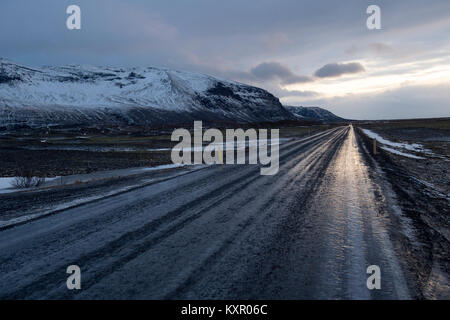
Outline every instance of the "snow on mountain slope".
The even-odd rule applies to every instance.
[[[306,107],[298,106],[300,107],[292,106],[284,106],[289,111],[299,120],[308,120],[326,122],[336,122],[345,121],[345,119],[337,116],[331,112],[325,109],[318,107]]]
[[[75,66],[30,68],[0,58],[0,128],[84,125],[88,126],[119,125],[145,125],[188,122],[196,120],[248,122],[288,120],[294,118],[280,103],[278,99],[266,91],[262,89],[197,73],[177,71],[159,68],[127,68]]]

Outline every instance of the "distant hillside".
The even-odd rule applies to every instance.
[[[295,116],[299,120],[311,121],[330,122],[337,122],[346,121],[346,119],[337,116],[331,112],[325,109],[318,107],[288,106],[284,107]]]

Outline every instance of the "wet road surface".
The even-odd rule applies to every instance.
[[[149,186],[88,204],[0,232],[0,299],[82,298],[185,299],[334,299],[409,298],[409,292],[396,254],[393,249],[374,197],[374,183],[368,175],[368,168],[361,157],[352,127],[339,127],[305,138],[285,143],[280,148],[280,170],[275,176],[262,176],[258,165],[235,165],[213,166]],[[66,267],[73,264],[81,267],[81,290],[71,291],[66,288]],[[381,269],[381,290],[369,290],[366,285],[368,265],[378,265]]]

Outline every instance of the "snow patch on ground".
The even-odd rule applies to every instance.
[[[153,167],[131,168],[95,172],[87,174],[80,174],[65,176],[59,176],[51,178],[46,178],[41,187],[26,189],[17,189],[12,186],[16,177],[0,177],[0,194],[16,192],[27,190],[34,190],[51,187],[59,185],[68,185],[78,183],[84,183],[103,179],[123,177],[141,173],[144,172],[162,170],[180,167],[184,166],[184,164],[167,164]]]
[[[13,192],[22,191],[26,189],[19,189],[14,187],[14,182],[17,177],[0,177],[0,194],[5,193],[9,193]],[[60,179],[59,175],[58,177],[49,178],[45,178],[45,180],[43,184],[43,186],[45,186],[51,183],[56,180]],[[26,190],[30,190],[32,189],[28,189]]]
[[[420,152],[429,151],[429,150],[422,148],[424,147],[420,144],[412,144],[401,142],[402,143],[397,142],[393,142],[382,137],[376,133],[367,129],[362,129],[363,132],[368,136],[373,139],[375,139],[380,143],[396,148],[399,148],[417,152]]]
[[[394,142],[386,139],[382,137],[376,133],[370,130],[366,129],[361,129],[365,135],[366,135],[370,138],[374,139],[378,142],[383,145],[382,149],[389,152],[402,156],[414,159],[426,159],[423,157],[414,155],[414,154],[404,152],[405,150],[429,155],[431,156],[435,155],[428,149],[424,148],[422,144],[412,143],[412,144],[404,142]]]
[[[10,227],[45,216],[64,210],[94,201],[122,193],[154,183],[178,176],[183,174],[187,171],[183,171],[168,175],[162,178],[148,179],[145,180],[141,183],[128,186],[94,196],[86,197],[48,207],[38,212],[7,220],[0,221],[0,230],[6,228]],[[150,168],[135,168],[138,170],[147,172],[150,171],[160,170],[183,166],[179,164],[171,164]],[[198,165],[189,171],[194,171],[199,170],[205,167],[205,165]],[[2,178],[5,179],[15,179],[13,178]]]
[[[0,193],[4,190],[11,188],[13,183],[15,179],[15,177],[1,177],[0,180]]]
[[[426,159],[423,157],[418,156],[411,154],[402,152],[392,148],[386,147],[381,147],[383,150],[399,155],[410,158],[415,159]]]

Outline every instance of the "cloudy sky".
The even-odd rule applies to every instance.
[[[157,66],[201,72],[262,87],[279,97],[282,103],[289,105],[322,106],[344,117],[358,119],[402,118],[450,116],[450,0],[343,0],[259,0],[255,1],[237,0],[151,0],[84,0],[2,0],[0,4],[0,56],[30,66],[77,64],[125,66]],[[80,5],[82,17],[82,29],[69,31],[66,27],[66,7],[72,4]],[[381,30],[370,30],[366,27],[367,7],[376,3],[381,9]]]

